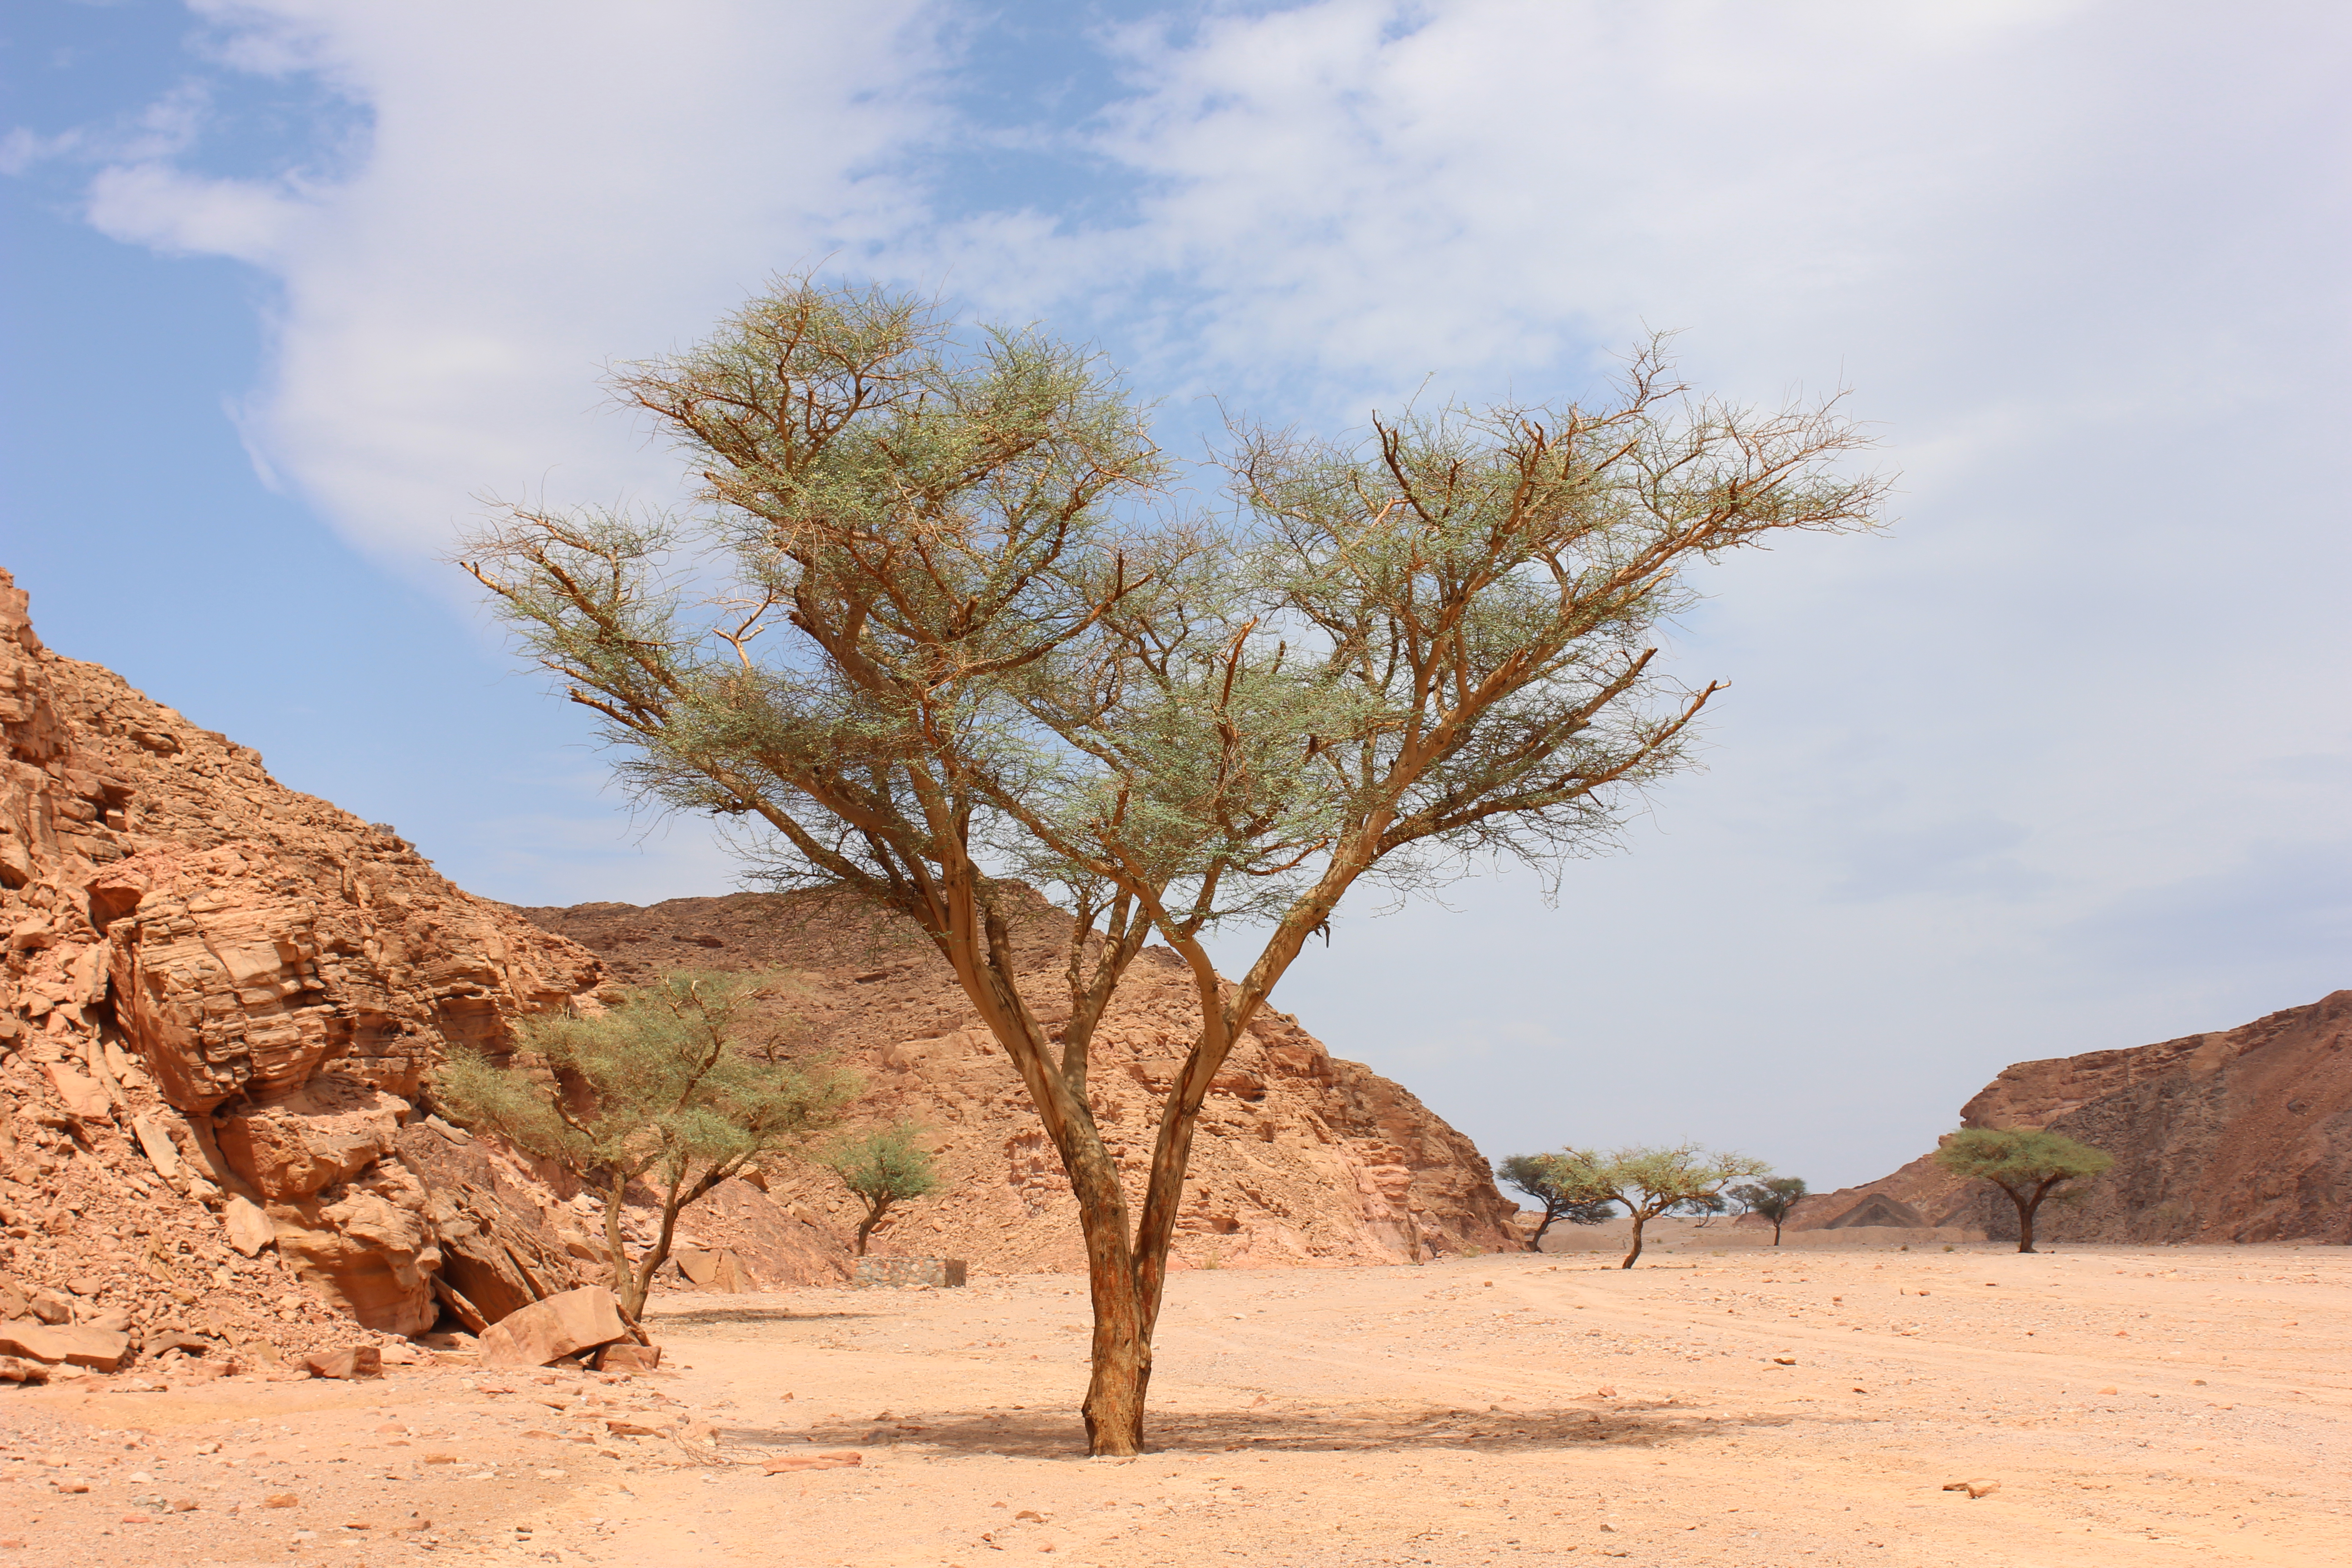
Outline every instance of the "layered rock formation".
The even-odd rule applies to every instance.
[[[726,898],[523,910],[533,920],[596,951],[625,983],[675,967],[781,970],[798,985],[791,1008],[807,1042],[866,1080],[858,1121],[914,1120],[925,1129],[945,1182],[942,1192],[877,1231],[877,1250],[950,1254],[993,1270],[1082,1268],[1075,1199],[1013,1067],[967,1004],[946,962],[915,931],[838,896],[743,894]],[[1215,1083],[1204,1112],[1180,1226],[1178,1260],[1199,1266],[1389,1263],[1517,1246],[1516,1206],[1500,1197],[1476,1149],[1395,1082],[1331,1055],[1292,1017],[1263,1012]],[[1138,1198],[1156,1131],[1157,1100],[1191,1042],[1194,1014],[1191,977],[1174,952],[1154,948],[1140,955],[1097,1036],[1091,1088],[1096,1115]],[[1064,1016],[1066,918],[1036,898],[1017,930],[1022,988],[1044,1020]],[[766,1173],[772,1195],[807,1215],[846,1224],[854,1209],[836,1182],[808,1165],[779,1161]],[[697,1219],[697,1232],[723,1231],[719,1221]]]
[[[1962,1127],[2045,1127],[2116,1155],[2114,1171],[2081,1190],[2079,1200],[2044,1207],[2036,1232],[2058,1239],[2146,1243],[2314,1241],[2352,1243],[2352,991],[2337,991],[2314,1004],[2276,1013],[2241,1027],[2134,1048],[2022,1063],[2008,1068],[1962,1109]],[[1806,1199],[1790,1223],[1798,1229],[1833,1225],[1878,1194],[1915,1212],[1927,1224],[1979,1226],[2000,1240],[2017,1237],[2013,1207],[1988,1184],[1957,1181],[1930,1154],[1874,1183]]]
[[[0,572],[0,1211],[7,1273],[20,1283],[63,1289],[79,1318],[126,1312],[135,1327],[200,1327],[218,1338],[298,1348],[341,1320],[402,1335],[430,1328],[442,1308],[433,1283],[452,1237],[481,1252],[565,1260],[545,1288],[569,1289],[574,1266],[537,1201],[490,1215],[492,1244],[402,1155],[424,1075],[453,1041],[498,1049],[522,1015],[557,1005],[604,983],[593,955],[450,885],[393,831],[277,784],[257,754],[147,699],[109,670],[48,652],[32,630],[24,595]]]

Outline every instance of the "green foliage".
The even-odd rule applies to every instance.
[[[1714,1152],[1686,1144],[1671,1147],[1626,1147],[1606,1152],[1571,1148],[1545,1158],[1554,1163],[1558,1179],[1570,1191],[1605,1195],[1625,1205],[1633,1223],[1632,1247],[1621,1267],[1631,1268],[1643,1249],[1643,1229],[1648,1220],[1675,1211],[1720,1212],[1725,1188],[1743,1178],[1768,1175],[1769,1164],[1736,1153]]]
[[[1507,1157],[1494,1166],[1497,1179],[1537,1202],[1544,1216],[1528,1240],[1528,1251],[1540,1251],[1542,1239],[1553,1224],[1563,1219],[1577,1226],[1603,1223],[1615,1213],[1615,1198],[1572,1185],[1556,1156],[1522,1154]]]
[[[2010,1197],[2019,1218],[2021,1252],[2034,1252],[2034,1218],[2042,1204],[2054,1195],[2062,1205],[2075,1195],[2070,1184],[2103,1174],[2116,1163],[2113,1154],[2040,1128],[1960,1129],[1942,1141],[1935,1158],[1955,1175],[1991,1182]]]
[[[866,1253],[869,1236],[894,1205],[925,1196],[937,1190],[940,1184],[930,1153],[919,1142],[919,1130],[911,1122],[902,1121],[873,1130],[835,1146],[824,1157],[824,1163],[866,1206],[866,1215],[856,1234],[856,1253],[862,1258]]]
[[[1784,1223],[1809,1190],[1804,1179],[1793,1177],[1772,1177],[1759,1183],[1743,1184],[1726,1189],[1724,1196],[1769,1220],[1774,1227],[1774,1245],[1780,1245]]]
[[[552,1161],[604,1194],[616,1291],[632,1318],[639,1312],[655,1271],[667,1258],[678,1212],[762,1156],[832,1126],[856,1086],[841,1073],[797,1064],[782,1055],[782,1031],[759,1023],[758,1011],[779,989],[758,976],[682,973],[667,975],[599,1016],[544,1016],[526,1020],[520,1030],[522,1061],[501,1062],[462,1049],[433,1078],[434,1097],[453,1119],[494,1132],[520,1149]],[[659,1239],[635,1269],[629,1268],[619,1226],[625,1190],[642,1181],[664,1205]]]

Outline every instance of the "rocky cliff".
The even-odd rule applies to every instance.
[[[278,784],[256,753],[150,700],[107,669],[47,651],[32,630],[24,594],[0,573],[0,1262],[17,1294],[47,1294],[50,1316],[124,1321],[130,1332],[191,1331],[269,1352],[357,1324],[399,1335],[433,1326],[444,1273],[502,1280],[523,1298],[572,1282],[572,1252],[541,1202],[502,1204],[489,1183],[429,1184],[401,1152],[424,1074],[453,1040],[497,1047],[522,1015],[563,1004],[604,982],[593,954],[446,882],[396,833]]]
[[[2045,1237],[2083,1241],[2171,1242],[2352,1241],[2352,991],[2337,991],[2314,1004],[2275,1013],[2242,1027],[2133,1048],[2017,1064],[2005,1069],[1961,1110],[1962,1127],[2045,1127],[2116,1155],[2114,1171],[2083,1189],[2078,1201],[2043,1209],[2036,1229]],[[1986,1184],[1958,1182],[1926,1155],[1879,1181],[1805,1200],[1791,1223],[1800,1229],[1834,1224],[1875,1194],[1908,1205],[1931,1225],[1982,1226],[1994,1238],[2015,1239],[2012,1205]]]
[[[594,950],[624,983],[677,967],[780,970],[796,983],[791,1005],[809,1043],[866,1079],[858,1121],[915,1120],[926,1130],[944,1188],[877,1233],[877,1251],[944,1252],[997,1270],[1082,1268],[1075,1201],[1013,1068],[965,1001],[946,962],[913,930],[839,896],[742,894],[725,898],[522,910],[541,925]],[[1263,1012],[1212,1089],[1179,1227],[1179,1266],[1261,1266],[1389,1263],[1516,1246],[1515,1205],[1501,1198],[1476,1148],[1397,1084],[1329,1053],[1293,1018]],[[1157,1099],[1191,1043],[1193,1006],[1190,975],[1173,952],[1151,948],[1139,956],[1097,1034],[1090,1084],[1096,1114],[1139,1199],[1156,1131]],[[1017,928],[1022,989],[1048,1025],[1061,1014],[1066,918],[1036,898]],[[808,1165],[781,1162],[767,1173],[772,1195],[815,1219],[844,1226],[856,1216],[838,1184]]]

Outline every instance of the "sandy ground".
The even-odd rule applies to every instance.
[[[2351,1561],[2352,1256],[2340,1248],[2073,1247],[2029,1258],[1997,1248],[1713,1248],[1703,1235],[1623,1272],[1599,1253],[1502,1257],[1391,1269],[1192,1272],[1176,1278],[1160,1334],[1152,1454],[1129,1461],[1077,1458],[1086,1318],[1082,1281],[1062,1275],[979,1280],[969,1289],[660,1298],[658,1331],[679,1370],[620,1381],[572,1372],[494,1375],[458,1366],[401,1368],[364,1384],[224,1380],[153,1393],[112,1392],[123,1379],[0,1393],[0,1564],[285,1563],[941,1564],[1534,1564],[1604,1557],[1639,1564],[2319,1564]],[[858,1452],[856,1468],[763,1473],[774,1457]],[[1962,1479],[2000,1483],[1982,1498],[1941,1489]]]

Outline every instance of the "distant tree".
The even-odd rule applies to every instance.
[[[1624,1205],[1633,1221],[1632,1247],[1620,1267],[1631,1269],[1643,1249],[1646,1221],[1675,1211],[1719,1212],[1725,1188],[1744,1177],[1763,1177],[1770,1168],[1764,1163],[1733,1153],[1715,1153],[1687,1144],[1671,1148],[1629,1147],[1605,1152],[1570,1148],[1547,1159],[1557,1162],[1562,1181],[1572,1190],[1604,1195]]]
[[[1804,1179],[1793,1177],[1772,1177],[1758,1183],[1739,1184],[1727,1190],[1726,1196],[1743,1206],[1746,1211],[1757,1214],[1770,1221],[1774,1228],[1773,1245],[1780,1246],[1783,1225],[1800,1201],[1809,1194]]]
[[[1945,1139],[1934,1157],[1947,1169],[1962,1177],[1987,1180],[2001,1189],[2015,1205],[2020,1227],[2019,1252],[2034,1253],[2034,1216],[2044,1199],[2074,1182],[2105,1173],[2116,1162],[2107,1152],[2040,1128],[1962,1129]]]
[[[1544,1216],[1527,1244],[1529,1251],[1539,1251],[1542,1239],[1555,1221],[1564,1220],[1580,1226],[1603,1223],[1614,1213],[1614,1199],[1572,1187],[1555,1155],[1512,1155],[1497,1163],[1494,1169],[1498,1180],[1537,1202]]]
[[[833,1149],[824,1163],[866,1206],[866,1215],[856,1231],[855,1248],[857,1257],[866,1257],[870,1236],[894,1205],[928,1195],[940,1186],[930,1154],[918,1142],[917,1129],[910,1123],[902,1121],[885,1128],[874,1129]]]
[[[669,1257],[678,1213],[761,1157],[833,1127],[855,1085],[842,1074],[779,1058],[776,1030],[759,1027],[754,1010],[776,993],[761,976],[678,973],[625,994],[625,1000],[599,1016],[546,1016],[526,1020],[520,1030],[522,1060],[502,1062],[460,1048],[434,1078],[435,1099],[451,1118],[494,1132],[526,1152],[551,1160],[604,1195],[614,1289],[629,1321],[637,1321],[656,1270]],[[642,1181],[662,1205],[658,1237],[633,1268],[621,1227],[626,1188]]]

